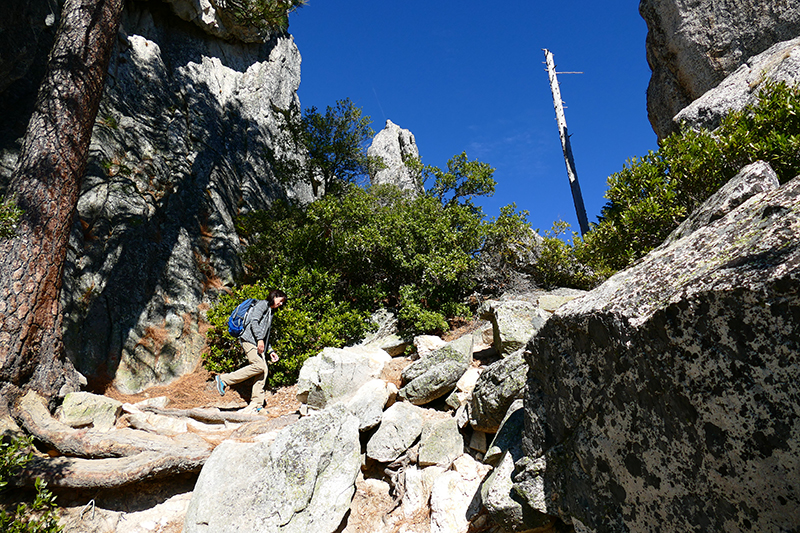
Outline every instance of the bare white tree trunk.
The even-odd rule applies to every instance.
[[[561,96],[559,84],[557,79],[553,55],[549,50],[544,49],[545,56],[554,104],[561,142],[576,213],[580,228],[581,234],[584,235],[588,232],[588,223],[573,156]]]

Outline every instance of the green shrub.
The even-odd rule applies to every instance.
[[[288,26],[288,14],[307,4],[307,0],[215,0],[216,5],[229,10],[237,22],[240,24],[268,30],[286,30]]]
[[[0,531],[8,533],[55,533],[63,531],[57,520],[55,498],[41,479],[36,479],[35,484],[36,494],[32,502],[19,502],[14,509],[0,511]],[[31,437],[16,437],[11,439],[5,438],[0,442],[0,490],[5,491],[11,478],[18,474],[33,458]]]
[[[248,363],[239,342],[227,333],[227,319],[236,305],[246,298],[266,299],[271,288],[280,288],[288,295],[287,302],[274,313],[270,343],[280,357],[278,362],[270,364],[268,382],[270,386],[290,385],[296,381],[300,368],[307,358],[315,355],[325,347],[341,347],[362,337],[365,331],[368,315],[354,309],[349,302],[338,299],[334,291],[337,279],[335,275],[304,267],[292,273],[273,273],[258,283],[241,286],[228,295],[223,295],[206,314],[213,328],[207,334],[209,351],[204,357],[204,366],[214,373],[230,372]]]
[[[768,83],[760,93],[758,103],[741,111],[729,113],[714,132],[684,128],[663,140],[656,152],[650,152],[644,157],[630,159],[622,170],[608,178],[607,203],[602,210],[599,220],[576,246],[576,255],[595,271],[608,273],[628,266],[657,246],[697,207],[749,163],[762,159],[771,164],[782,183],[800,174],[800,88]]]
[[[567,233],[570,228],[569,224],[560,220],[555,222],[550,230],[546,231],[539,249],[539,256],[533,268],[533,279],[543,288],[550,289],[561,287],[567,287],[585,290],[592,289],[605,279],[605,273],[598,273],[588,266],[584,260],[579,255],[582,250],[580,238],[576,232],[571,233],[571,242],[564,241],[561,236]]]
[[[483,236],[482,215],[469,206],[458,204],[445,204],[429,195],[412,196],[391,185],[373,187],[367,190],[352,185],[339,197],[327,196],[302,209],[279,201],[271,209],[243,218],[239,228],[251,244],[243,256],[255,279],[263,279],[275,272],[289,272],[304,268],[312,268],[329,273],[337,278],[337,293],[363,311],[371,311],[384,305],[400,308],[402,322],[416,330],[434,331],[442,328],[448,313],[461,307],[454,306],[473,285],[471,274]],[[401,287],[407,287],[405,294],[401,299]],[[426,318],[422,319],[420,314],[424,308]]]
[[[15,235],[18,224],[23,212],[12,199],[0,197],[0,239],[12,238]]]

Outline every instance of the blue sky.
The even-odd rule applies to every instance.
[[[578,227],[560,144],[542,48],[548,48],[554,55],[558,71],[580,71],[584,73],[558,76],[580,184],[589,221],[595,221],[605,203],[606,177],[622,168],[627,159],[657,149],[656,138],[647,119],[645,92],[651,74],[645,58],[646,25],[638,14],[638,2],[568,0],[557,2],[514,0],[495,4],[474,0],[314,0],[290,16],[290,28],[303,58],[299,96],[303,109],[314,105],[321,110],[348,96],[371,117],[377,133],[388,119],[414,134],[423,162],[444,168],[449,158],[466,150],[469,159],[478,159],[495,167],[496,195],[476,200],[488,216],[497,216],[500,207],[515,202],[518,208],[528,210],[530,224],[544,232],[557,219],[566,220],[577,231]]]

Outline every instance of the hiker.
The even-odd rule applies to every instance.
[[[218,392],[223,396],[229,386],[236,384],[251,378],[255,378],[252,389],[250,403],[241,411],[248,413],[261,413],[265,400],[265,389],[268,373],[266,358],[267,353],[273,363],[279,359],[277,354],[271,347],[268,342],[272,321],[273,311],[286,302],[286,294],[279,290],[272,290],[269,294],[267,300],[257,300],[252,304],[245,317],[244,328],[239,338],[248,360],[249,364],[234,372],[221,374],[214,377]]]

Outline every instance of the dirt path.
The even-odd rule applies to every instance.
[[[224,397],[220,397],[214,385],[213,374],[199,366],[193,373],[185,375],[167,385],[155,386],[134,395],[125,395],[116,390],[113,386],[109,386],[104,393],[107,396],[128,403],[136,403],[147,399],[165,396],[169,398],[168,409],[184,409],[208,407],[228,408],[232,409],[246,407],[251,385],[250,380],[229,389]],[[300,405],[296,398],[296,386],[289,386],[266,391],[266,407],[270,418],[277,417],[298,412]]]

